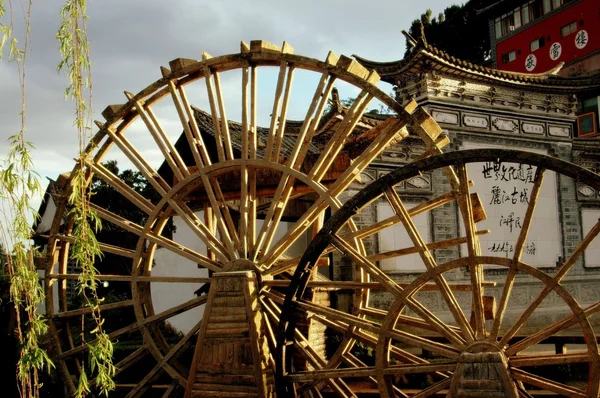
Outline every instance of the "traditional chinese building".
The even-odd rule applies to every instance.
[[[549,70],[563,63],[564,65],[558,74],[565,76],[579,75],[594,72],[600,68],[600,4],[594,0],[519,0],[515,1],[501,0],[495,2],[480,12],[490,20],[490,40],[494,65],[497,69],[518,72],[541,72]]]
[[[514,1],[500,0],[481,10],[481,14],[489,19],[490,27],[490,40],[494,67],[500,70],[537,73],[557,68],[556,72],[563,76],[578,76],[599,73],[600,69],[600,3],[595,0],[520,0]],[[591,91],[578,97],[579,104],[576,113],[578,117],[578,136],[598,134],[600,125],[598,91]]]
[[[541,73],[524,73],[486,68],[457,59],[420,40],[405,59],[393,62],[374,62],[355,56],[366,67],[375,69],[383,80],[393,85],[398,100],[404,104],[413,98],[428,110],[450,140],[446,151],[486,148],[508,148],[548,155],[582,165],[596,172],[600,170],[600,141],[577,133],[577,114],[581,107],[577,99],[597,94],[600,87],[600,76],[565,77],[560,75],[560,65]],[[574,184],[553,175],[546,183],[543,211],[548,222],[545,228],[535,231],[525,247],[525,261],[545,269],[553,269],[575,250],[574,242],[579,242],[600,216],[600,193],[583,185]],[[474,186],[479,186],[488,219],[478,225],[478,229],[498,227],[506,231],[500,236],[491,235],[481,237],[483,255],[513,254],[514,236],[520,227],[526,195],[531,191],[531,170],[519,169],[518,165],[482,164],[472,172]],[[600,300],[600,262],[596,252],[600,245],[596,243],[588,248],[585,257],[569,275],[572,289],[582,303]],[[422,235],[435,242],[460,236],[462,229],[455,206],[449,204],[433,211],[431,216],[414,219]],[[374,179],[401,165],[420,158],[425,148],[417,139],[407,139],[386,151],[381,159],[370,171]],[[434,197],[440,189],[441,174],[432,172],[403,185],[403,198],[410,198],[416,206]],[[425,269],[416,256],[414,261],[382,261],[382,268],[392,277],[403,280]],[[401,237],[381,234],[371,243],[381,251],[388,247],[411,246],[408,236]],[[524,305],[539,287],[525,277],[520,281],[515,306]],[[374,203],[371,220],[363,214],[361,221],[368,225],[379,221],[392,213],[383,203]],[[437,261],[443,263],[459,257],[461,248],[457,246],[435,251]],[[431,294],[427,304],[436,313],[444,312],[439,295]],[[487,271],[486,277],[501,283],[507,271]],[[561,316],[548,306],[540,318]],[[388,296],[377,297],[382,307],[389,305]],[[571,5],[599,5],[594,1],[581,1]],[[491,294],[497,298],[501,290],[490,288]],[[341,263],[340,274],[351,273]],[[467,272],[456,277],[467,281]],[[531,321],[530,330],[535,330],[535,321]]]

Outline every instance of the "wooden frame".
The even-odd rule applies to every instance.
[[[597,125],[597,120],[598,116],[597,112],[587,112],[589,113],[582,114],[577,116],[578,136],[580,138],[584,138],[594,136],[599,133]]]
[[[533,220],[545,172],[549,170],[596,188],[600,186],[600,176],[575,165],[550,157],[518,151],[480,149],[453,152],[420,160],[385,175],[356,194],[324,224],[299,263],[284,302],[278,346],[280,353],[278,395],[297,396],[314,393],[320,383],[347,384],[354,393],[360,393],[360,386],[370,385],[383,397],[412,396],[432,396],[443,392],[447,396],[528,397],[544,390],[544,394],[584,397],[600,397],[600,355],[598,351],[598,321],[591,318],[600,311],[600,303],[580,305],[563,282],[585,249],[600,233],[599,221],[558,269],[544,272],[523,262],[524,246]],[[491,160],[536,166],[537,170],[514,251],[510,257],[482,256],[477,248],[479,235],[471,197],[467,166]],[[421,205],[424,209],[451,199],[456,201],[465,222],[466,238],[444,241],[444,248],[466,242],[467,249],[461,258],[438,264],[416,229],[412,217],[422,209],[406,210],[394,186],[422,173],[443,171],[451,182],[455,175],[459,183],[448,192]],[[310,280],[308,276],[324,253],[337,252],[363,273],[359,278],[370,280],[357,295],[363,297],[382,290],[393,298],[388,310],[378,308],[372,303],[346,310],[331,309],[306,300]],[[352,344],[340,343],[321,368],[310,372],[296,370],[291,360],[299,343],[292,332],[303,313],[311,313],[312,317],[340,335],[354,339]],[[357,236],[364,239],[379,231],[397,224],[403,225],[414,244],[414,248],[365,256],[354,248],[352,242]],[[390,256],[401,256],[418,252],[424,264],[424,272],[403,284],[394,280],[380,270],[376,260]],[[386,200],[396,212],[395,219],[385,220],[359,234],[346,232],[346,223],[371,211],[369,205],[376,200]],[[531,366],[549,368],[559,363],[577,366],[585,380],[585,386],[574,387],[561,379],[560,372],[547,372],[543,376]],[[522,333],[553,291],[561,304],[553,303],[560,316],[541,325],[534,331]],[[539,283],[538,293],[521,308],[513,303],[518,275],[527,275]],[[469,270],[471,303],[466,307],[457,303],[460,292],[456,286],[445,282],[446,278],[455,278],[459,270]],[[497,309],[485,291],[491,287],[483,270],[486,265],[507,269],[505,277],[495,277],[502,289],[498,290],[499,305]],[[354,356],[354,341],[370,348],[375,355],[371,366]],[[422,289],[435,285],[438,299],[446,305],[446,311],[433,311],[425,300],[432,295]],[[424,388],[402,384],[407,375],[420,375],[428,380]],[[563,350],[565,338],[586,347],[571,355]],[[540,344],[551,344],[552,354],[525,351]]]
[[[136,237],[135,248],[99,243],[102,250],[129,262],[126,273],[100,275],[99,279],[126,286],[131,294],[122,300],[101,305],[103,313],[132,312],[130,322],[106,327],[110,339],[143,341],[117,359],[116,386],[128,397],[140,397],[158,389],[164,397],[193,396],[207,392],[219,397],[321,395],[326,389],[344,397],[356,396],[352,380],[359,377],[376,386],[383,396],[407,396],[394,379],[406,374],[429,374],[434,382],[413,396],[428,396],[442,391],[459,396],[462,389],[494,388],[510,396],[526,396],[531,385],[561,394],[599,396],[598,346],[588,318],[600,311],[600,304],[581,308],[561,283],[588,243],[600,232],[598,224],[553,276],[547,275],[522,262],[521,256],[545,168],[576,178],[599,190],[599,177],[577,167],[536,155],[502,151],[482,151],[442,155],[442,148],[450,142],[430,115],[413,101],[402,106],[376,87],[379,76],[349,58],[329,53],[323,61],[295,55],[291,46],[256,41],[241,44],[240,53],[216,57],[203,53],[200,60],[177,59],[161,69],[162,77],[136,94],[125,92],[126,104],[108,106],[85,155],[88,183],[96,175],[147,216],[143,224],[99,206],[92,206],[103,221]],[[538,165],[538,174],[513,258],[482,258],[478,237],[488,231],[478,231],[475,223],[483,217],[481,202],[472,192],[465,164],[499,158]],[[70,297],[77,274],[69,260],[74,224],[68,216],[69,183],[62,194],[48,239],[44,281],[52,354],[69,393],[73,393],[88,347],[76,343],[82,320],[90,311],[74,306]],[[343,205],[340,197],[385,148],[404,139],[410,133],[419,137],[426,148],[420,160],[380,178]],[[465,235],[426,244],[414,225],[413,217],[451,203],[456,206],[466,227]],[[397,181],[436,169],[440,170],[451,189],[409,210],[393,187]],[[586,391],[536,376],[522,369],[538,359],[545,363],[587,363],[591,369]],[[580,327],[587,352],[538,357],[515,355],[575,325]],[[512,287],[519,272],[540,280],[543,290],[511,328],[503,327]],[[114,151],[128,159],[160,196],[153,201],[136,192],[101,164]],[[518,332],[539,305],[554,290],[572,314],[526,337]],[[314,93],[306,105],[306,114],[296,127],[286,122],[295,73],[301,69],[316,74]],[[426,270],[413,280],[396,282],[377,267],[379,259],[418,253]],[[364,240],[395,224],[405,228],[413,246],[380,253],[369,253]],[[351,217],[377,196],[390,203],[394,216],[360,230]],[[328,254],[341,252],[356,269],[354,281],[332,281],[319,275],[315,267],[331,266]],[[261,96],[260,68],[278,68],[274,97],[268,102],[271,118],[263,129],[258,125]],[[350,84],[360,93],[351,107],[334,107],[335,118],[325,120],[324,110],[338,80]],[[209,275],[159,275],[154,264],[159,249],[173,257],[172,264],[189,264]],[[508,270],[497,312],[485,290],[494,286],[482,270],[488,262]],[[241,123],[230,123],[225,81],[231,74],[240,79]],[[193,286],[185,300],[159,309],[152,288],[165,283],[175,292]],[[378,100],[397,114],[372,126],[361,122],[371,100]],[[163,234],[171,218],[178,217],[200,245],[182,243]],[[183,334],[167,335],[166,322],[199,309],[204,311]],[[131,125],[137,121],[163,162],[160,170],[143,151]],[[423,292],[439,294],[448,309],[448,320],[431,311],[418,296]],[[433,251],[465,245],[467,256],[450,263],[439,264]],[[374,349],[377,361],[371,367],[352,352],[357,342]],[[389,311],[371,306],[370,296],[385,291],[395,299]],[[160,112],[169,107],[183,137],[175,142]],[[329,292],[350,292],[347,312],[331,306]],[[310,232],[319,231],[303,256],[291,255],[291,249]],[[325,328],[341,336],[334,353],[326,356],[324,344]],[[489,384],[467,375],[472,363],[495,377]],[[210,110],[194,109],[191,97],[202,92]],[[468,283],[455,282],[450,275],[460,269],[468,270]],[[143,364],[147,371],[135,380],[127,372]],[[296,221],[280,234],[283,221],[293,212]],[[460,305],[459,294],[467,294],[473,304],[470,309]],[[420,356],[405,347],[414,346],[429,354]],[[428,355],[447,358],[438,364],[429,360]],[[333,133],[320,137],[323,124]],[[335,214],[324,223],[326,211]]]
[[[262,340],[242,362],[251,368],[256,378],[247,388],[264,396],[272,391],[274,370],[275,332],[280,313],[281,289],[278,285],[251,286],[256,276],[261,281],[289,279],[289,259],[286,253],[309,229],[318,230],[328,209],[336,210],[342,205],[338,197],[384,148],[405,137],[408,112],[414,110],[414,103],[404,108],[375,86],[379,77],[349,58],[331,53],[323,61],[294,55],[292,47],[285,42],[281,47],[262,41],[241,44],[240,53],[216,57],[203,53],[200,60],[176,59],[160,69],[162,77],[138,93],[125,92],[126,104],[108,106],[103,113],[105,121],[96,123],[99,129],[86,152],[88,182],[94,174],[148,217],[144,224],[140,224],[112,211],[92,205],[103,222],[137,237],[136,248],[125,248],[100,242],[101,249],[128,262],[130,270],[122,274],[99,275],[99,279],[129,287],[130,296],[121,301],[103,304],[100,309],[107,314],[132,311],[131,323],[114,328],[106,325],[110,339],[142,338],[143,345],[117,360],[116,386],[128,397],[142,396],[151,390],[160,389],[167,396],[190,395],[195,388],[205,389],[207,381],[195,384],[195,373],[189,371],[205,360],[198,354],[192,363],[185,353],[206,341],[213,327],[229,316],[215,302],[242,300],[242,296],[233,297],[230,290],[218,287],[243,284],[245,307],[246,333],[252,333],[252,341]],[[59,199],[55,220],[48,234],[48,254],[43,262],[46,269],[45,288],[53,355],[68,391],[72,394],[88,347],[76,344],[82,317],[90,311],[74,307],[70,298],[76,273],[69,260],[73,221],[68,219],[67,199],[69,183]],[[318,81],[301,125],[290,135],[285,121],[292,96],[293,75],[296,69],[315,73]],[[332,117],[335,133],[317,149],[312,137],[319,134],[326,107],[337,80],[355,87],[361,93],[355,105]],[[102,165],[102,160],[116,153],[124,157],[144,176],[160,198],[153,202],[135,191]],[[354,146],[350,155],[339,156],[372,99],[377,99],[397,112],[398,116],[364,131],[364,137],[374,137]],[[272,67],[279,69],[270,122],[265,130],[258,126],[259,102],[269,95],[262,96],[258,70]],[[189,262],[209,272],[208,276],[155,275],[154,261],[158,249],[170,254],[176,263]],[[167,284],[176,292],[194,284],[206,287],[189,291],[209,292],[158,311],[152,295],[152,287]],[[241,80],[241,124],[227,121],[228,104],[223,82],[234,75]],[[165,335],[164,322],[200,309],[206,314],[174,342]],[[206,249],[190,247],[162,234],[171,217],[178,217]],[[163,159],[161,168],[138,147],[141,143],[130,127],[138,120],[146,135],[143,145],[152,144]],[[277,235],[283,219],[297,207],[303,212],[283,237]],[[151,369],[139,380],[123,379],[128,370],[143,360]],[[173,129],[165,123],[165,107],[180,124],[181,140],[172,136]],[[191,93],[197,97],[200,91],[210,108],[205,112],[193,107]],[[222,396],[232,393],[225,373],[209,384],[221,384]],[[309,193],[311,202],[306,208],[296,206],[296,199]],[[240,283],[239,272],[252,273],[252,277]],[[208,127],[198,118],[202,111],[210,121]],[[228,356],[217,356],[215,367],[219,365]],[[264,219],[261,227],[258,223],[259,211]],[[231,195],[232,186],[240,193]],[[338,288],[327,284],[326,289]],[[195,213],[203,209],[203,216]]]

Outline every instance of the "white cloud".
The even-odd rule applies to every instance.
[[[404,51],[404,39],[400,32],[429,7],[435,14],[451,4],[453,0],[391,1],[371,3],[355,0],[252,1],[234,0],[209,1],[119,0],[89,1],[88,9],[89,19],[88,25],[92,51],[95,118],[101,120],[100,113],[107,105],[125,102],[124,90],[137,92],[160,77],[159,67],[178,57],[200,58],[202,50],[215,56],[239,51],[239,42],[262,39],[279,44],[285,40],[295,47],[295,53],[323,59],[330,49],[337,54],[357,54],[375,60],[401,59]],[[77,152],[76,132],[72,126],[73,106],[64,100],[65,76],[57,74],[56,67],[60,58],[55,33],[59,26],[59,2],[34,2],[32,18],[32,45],[27,67],[28,139],[36,145],[35,163],[40,175],[55,178],[58,172],[70,170]],[[0,154],[7,151],[5,137],[19,130],[19,86],[15,65],[1,61],[0,69]],[[225,85],[226,95],[235,95],[236,88]],[[234,117],[235,110],[227,115]],[[172,118],[169,127],[173,127]]]

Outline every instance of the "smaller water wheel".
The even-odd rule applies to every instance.
[[[270,396],[273,392],[275,334],[286,289],[292,272],[312,235],[319,229],[326,212],[339,210],[343,191],[359,180],[362,172],[386,147],[407,137],[407,126],[420,135],[430,154],[437,154],[448,141],[432,118],[413,102],[403,107],[375,86],[378,76],[347,57],[330,54],[322,61],[295,55],[288,44],[278,47],[262,41],[241,44],[241,53],[212,58],[204,53],[201,60],[177,59],[161,70],[163,77],[136,94],[126,93],[127,103],[108,107],[87,152],[87,179],[112,189],[124,205],[92,206],[106,227],[124,239],[99,244],[106,257],[98,278],[109,287],[98,289],[105,300],[100,307],[107,320],[103,326],[116,347],[115,356],[117,389],[111,396],[175,396],[204,394],[221,396]],[[69,262],[74,224],[66,201],[70,184],[66,181],[49,235],[44,282],[53,356],[69,392],[73,393],[89,346],[81,343],[81,324],[88,321],[90,310],[78,303],[74,288],[78,270]],[[102,162],[108,159],[118,159],[138,172],[148,183],[154,195],[145,195],[124,182]],[[324,352],[324,328],[306,319],[297,328],[308,338],[302,345],[312,353]],[[327,290],[339,288],[334,282],[314,274],[313,299],[327,301]],[[350,107],[341,107],[337,101],[326,111],[335,86],[358,96]],[[382,103],[398,114],[384,121],[364,115],[366,111]],[[305,369],[319,367],[314,358],[298,357],[294,366]],[[299,121],[290,121],[291,109],[302,109]],[[293,77],[302,75],[302,87],[293,90]],[[233,113],[241,122],[227,120]],[[359,243],[354,249],[364,252]]]
[[[591,229],[556,267],[546,268],[528,264],[530,241],[541,242],[549,232],[542,207],[547,205],[544,191],[557,189],[551,183],[560,179],[563,187],[581,183],[600,189],[600,176],[575,165],[546,156],[515,151],[494,149],[459,151],[421,160],[391,172],[360,191],[329,219],[307,249],[295,273],[284,303],[279,329],[278,396],[310,396],[318,385],[322,392],[331,391],[340,396],[352,396],[361,392],[376,392],[384,397],[470,396],[485,397],[526,397],[539,396],[598,397],[600,393],[600,358],[598,343],[600,302],[578,302],[567,283],[569,275],[600,231],[600,222],[593,220]],[[515,178],[526,180],[530,189],[524,203],[516,239],[509,250],[484,249],[489,253],[482,255],[481,240],[494,231],[476,228],[485,219],[484,206],[489,210],[493,203],[489,196],[482,202],[466,171],[481,170],[481,164],[495,166],[500,175],[506,170],[530,170],[528,174],[514,174]],[[350,309],[335,309],[312,302],[309,296],[310,276],[323,260],[334,253],[355,271],[354,302]],[[305,347],[305,338],[298,332],[296,319],[308,318],[332,331],[328,356],[316,359],[320,366],[313,370],[295,369],[294,359],[298,355],[312,355]],[[418,224],[419,216],[440,217],[439,210],[458,212],[462,226],[460,236],[431,242]],[[408,247],[385,248],[376,246],[366,255],[356,250],[357,243],[369,244],[369,239],[392,230],[392,235],[407,234],[411,243]],[[425,176],[437,179],[438,186],[448,188],[410,206],[411,197],[406,183]],[[392,209],[391,216],[356,231],[348,228],[348,223],[370,215],[375,205]],[[434,253],[460,247],[458,258],[439,263]],[[535,287],[535,294],[523,297],[516,287],[525,281]],[[401,275],[384,272],[386,261],[397,261]],[[559,348],[558,342],[571,341],[569,351]],[[414,261],[420,261],[422,271],[411,270]],[[507,227],[501,223],[488,224],[497,229]],[[432,311],[436,302],[441,304],[440,311]],[[387,296],[390,304],[380,305]]]

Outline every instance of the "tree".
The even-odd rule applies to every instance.
[[[483,65],[489,63],[491,54],[488,20],[476,12],[490,2],[485,0],[471,0],[462,6],[453,5],[445,9],[443,13],[439,13],[438,17],[431,18],[433,12],[429,9],[418,18],[413,21],[409,30],[410,35],[416,39],[421,38],[421,25],[423,25],[426,42],[460,59]],[[409,54],[411,47],[407,39],[405,57]]]
[[[17,366],[17,382],[20,396],[30,398],[40,396],[40,372],[53,366],[46,352],[41,346],[42,338],[48,327],[42,316],[36,311],[37,305],[44,301],[44,292],[38,280],[34,257],[40,254],[31,244],[32,230],[28,217],[37,215],[31,203],[33,198],[41,191],[37,174],[34,170],[30,151],[33,146],[26,138],[26,67],[30,41],[30,25],[33,0],[20,0],[24,27],[20,44],[14,29],[15,20],[13,10],[17,5],[10,0],[0,0],[0,61],[3,57],[3,49],[7,47],[8,61],[16,65],[21,93],[20,130],[9,136],[10,147],[8,155],[0,163],[0,207],[4,210],[0,219],[0,240],[6,249],[7,271],[10,281],[10,298],[15,308],[16,320],[15,332],[20,350]],[[86,372],[94,376],[93,383],[105,395],[115,387],[112,377],[116,370],[112,363],[112,343],[102,328],[103,321],[100,311],[99,300],[96,290],[97,282],[94,258],[101,254],[94,233],[100,226],[100,218],[89,208],[90,188],[87,183],[89,172],[86,166],[86,148],[89,141],[92,121],[91,65],[87,34],[86,0],[65,0],[60,10],[61,24],[56,35],[61,56],[58,71],[66,72],[68,82],[65,97],[73,101],[75,110],[74,124],[79,142],[80,159],[72,177],[69,195],[70,215],[75,221],[71,258],[81,270],[78,291],[87,307],[91,308],[95,326],[91,332],[96,338],[92,341],[81,341],[89,347],[88,361],[82,360],[82,370],[76,393],[78,397],[86,396],[92,389]]]
[[[119,193],[114,187],[94,175],[91,185],[91,202],[96,205],[135,223],[143,226],[147,219],[147,214]],[[104,167],[139,194],[156,205],[161,197],[140,172],[128,169],[121,171],[116,160],[110,160],[103,163]],[[95,234],[99,242],[115,245],[127,249],[135,249],[140,237],[110,223],[104,223],[101,230]],[[96,259],[95,266],[101,273],[122,275],[130,274],[131,261],[121,256],[108,253],[104,253],[101,258]],[[169,236],[173,231],[173,224],[170,220],[163,230],[164,235]],[[115,292],[112,293],[130,293],[123,291]]]

